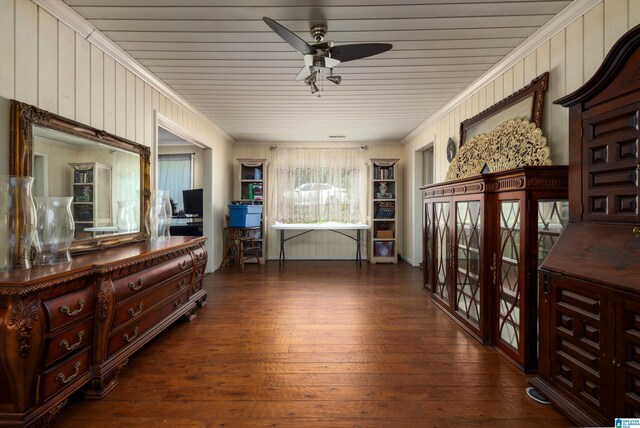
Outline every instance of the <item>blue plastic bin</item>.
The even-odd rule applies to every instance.
[[[262,210],[262,205],[250,205],[228,204],[229,212],[229,223],[231,227],[255,227],[260,226]]]

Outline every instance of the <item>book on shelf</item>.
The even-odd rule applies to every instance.
[[[374,173],[374,179],[382,179],[380,180],[389,179],[394,179],[394,166],[386,167],[374,166],[373,175]]]
[[[376,209],[374,215],[374,219],[391,219],[395,217],[395,204],[392,202],[381,202],[376,204]]]

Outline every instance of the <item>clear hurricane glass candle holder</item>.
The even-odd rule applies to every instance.
[[[0,271],[10,271],[31,268],[30,252],[33,241],[36,220],[35,215],[35,209],[32,197],[32,190],[33,178],[5,175],[0,175]]]
[[[36,213],[36,255],[35,264],[40,265],[47,265],[67,262],[71,261],[70,248],[74,238],[75,226],[71,210],[72,197],[35,197]]]

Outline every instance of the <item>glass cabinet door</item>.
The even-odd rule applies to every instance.
[[[423,246],[424,244],[423,252],[424,288],[430,293],[434,292],[432,276],[434,269],[432,262],[432,251],[434,239],[433,238],[433,222],[432,218],[433,212],[433,205],[430,203],[424,203],[424,211],[423,213],[424,217]]]
[[[478,328],[480,316],[480,232],[481,228],[480,207],[480,201],[465,201],[456,203],[456,251],[455,290],[455,312]]]
[[[538,246],[538,267],[542,264],[568,222],[568,201],[566,200],[540,200],[538,203],[538,236],[537,240]]]
[[[521,208],[519,200],[502,200],[499,205],[499,224],[500,228],[497,261],[498,275],[497,279],[498,311],[497,339],[517,353],[520,345],[520,302],[521,298],[520,275],[521,256],[520,252]]]
[[[437,202],[433,204],[434,210],[434,253],[433,257],[434,261],[434,271],[435,280],[434,295],[445,304],[449,307],[449,289],[448,287],[449,281],[450,249],[449,236],[450,231],[449,220],[450,202]]]

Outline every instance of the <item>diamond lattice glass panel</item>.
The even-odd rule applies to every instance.
[[[433,285],[431,279],[433,266],[430,265],[431,257],[431,251],[434,240],[433,234],[432,223],[432,214],[433,204],[425,204],[425,227],[426,241],[424,251],[424,257],[423,255],[424,264],[423,268],[428,269],[426,279],[427,277],[428,286],[429,290],[433,292]]]
[[[542,200],[538,202],[538,237],[537,241],[538,247],[538,267],[540,267],[568,222],[568,200]],[[539,296],[539,289],[540,279],[538,276],[536,297]],[[537,339],[539,343],[539,322],[536,326],[537,332]],[[536,349],[539,350],[539,345]]]
[[[517,351],[520,343],[519,331],[520,325],[520,301],[519,268],[520,256],[519,252],[520,236],[520,201],[502,201],[500,205],[500,248],[499,261],[500,275],[498,287],[499,316],[498,323],[498,335],[501,340]]]
[[[568,222],[568,200],[548,200],[546,201],[539,201],[538,206],[538,265],[540,266],[557,240],[560,234]]]
[[[449,297],[448,282],[449,250],[449,226],[448,222],[449,214],[449,203],[434,203],[435,247],[435,280],[436,282],[435,293],[443,302],[448,302]]]
[[[480,228],[480,201],[470,201],[468,202],[457,202],[456,207],[456,225],[457,257],[456,288],[455,311],[471,322],[474,326],[479,326],[480,306],[479,283]]]

